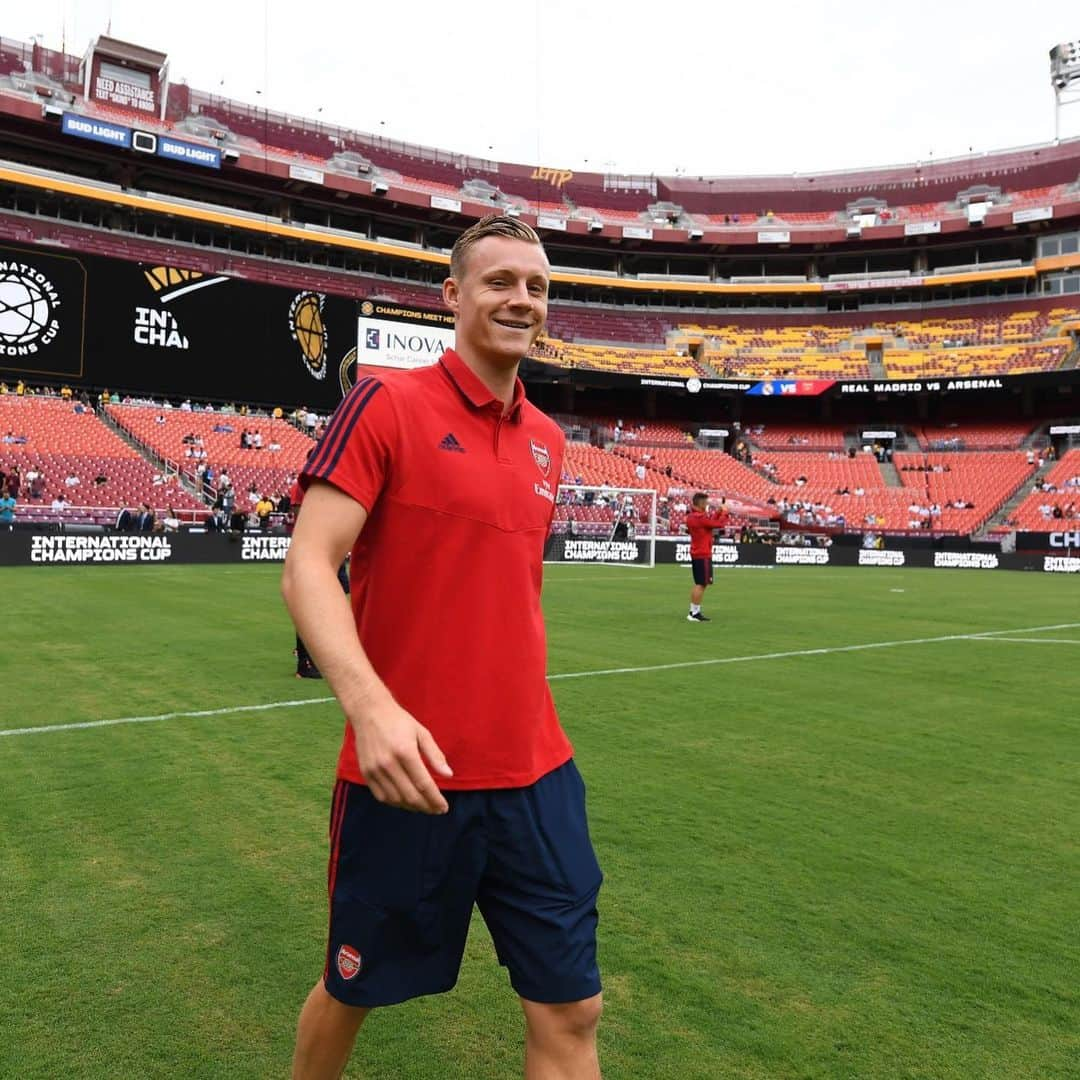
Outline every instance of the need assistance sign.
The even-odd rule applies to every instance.
[[[454,346],[453,318],[449,312],[408,308],[385,301],[365,300],[359,305],[357,352],[357,364],[405,368],[418,368],[438,362],[444,351]]]

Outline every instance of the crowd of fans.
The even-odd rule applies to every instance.
[[[171,413],[218,413],[224,420],[211,430],[220,433],[237,433],[240,448],[269,455],[282,451],[279,441],[264,438],[257,419],[285,419],[315,440],[321,437],[329,417],[303,405],[287,413],[282,407],[260,408],[245,404],[197,402],[188,397],[175,404],[167,398],[115,393],[106,388],[93,395],[85,388],[77,392],[69,386],[32,385],[21,379],[11,384],[0,380],[0,397],[53,398],[70,403],[74,414],[101,413],[111,404],[151,406],[159,410],[154,423],[165,425]],[[238,501],[226,468],[212,464],[202,437],[192,430],[183,437],[185,477],[212,506],[204,525],[211,529],[269,528],[284,522],[292,507],[288,492],[260,492],[253,487]],[[19,501],[43,504],[48,480],[43,470],[33,467],[23,472],[18,463],[7,466],[0,459],[0,525],[16,522]],[[114,526],[117,530],[135,532],[168,532],[180,530],[184,518],[170,505],[161,513],[145,502],[137,507],[120,506]],[[79,505],[78,492],[84,481],[75,471],[68,471],[48,508],[59,516]],[[170,491],[181,491],[182,479],[175,469],[163,468],[153,474],[152,483],[164,502]],[[30,446],[32,437],[14,428],[0,438],[0,446]],[[109,477],[99,470],[92,483],[99,486],[109,483]],[[292,475],[284,485],[288,489],[297,479]],[[236,426],[233,416],[246,418]],[[196,524],[191,514],[189,524]]]

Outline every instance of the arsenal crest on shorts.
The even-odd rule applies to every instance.
[[[362,963],[361,955],[358,950],[349,945],[341,945],[337,953],[336,961],[338,972],[343,980],[351,980],[359,973]]]
[[[537,465],[545,478],[548,477],[550,469],[550,455],[548,449],[544,444],[534,439],[530,441],[532,454]]]

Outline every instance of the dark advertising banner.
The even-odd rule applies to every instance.
[[[98,533],[74,535],[17,528],[0,534],[0,566],[138,565],[282,562],[289,550],[290,536],[261,534],[176,533],[151,535]],[[718,544],[712,549],[715,568],[770,568],[786,566],[901,567],[970,570],[1021,570],[1080,575],[1080,557],[1063,554],[1001,554],[986,551],[872,550],[835,546],[831,548]],[[550,537],[544,554],[547,561],[570,563],[622,563],[629,566],[647,561],[649,544],[644,540],[614,542]],[[688,540],[657,540],[656,564],[690,565]]]
[[[60,256],[44,249],[0,244],[0,369],[47,382],[82,380],[91,385],[173,398],[188,396],[270,404],[302,404],[328,411],[334,407],[351,381],[356,349],[356,301],[311,290],[292,289],[188,269],[179,264],[143,264],[88,255]]]
[[[1018,532],[1016,536],[1016,550],[1022,552],[1046,552],[1058,554],[1067,554],[1080,553],[1080,523],[1074,528],[1044,532]]]
[[[522,368],[523,375],[537,382],[571,382],[577,386],[628,390],[633,389],[654,389],[684,395],[707,397],[718,394],[782,399],[812,397],[833,400],[884,397],[909,398],[924,395],[960,395],[985,394],[1004,396],[1018,390],[1080,385],[1080,374],[1075,370],[1048,372],[1012,376],[996,375],[980,377],[934,377],[912,380],[854,380],[850,381],[789,379],[759,382],[735,377],[719,379],[630,374],[576,367],[563,367],[530,358]]]
[[[0,565],[48,566],[87,565],[156,565],[177,563],[196,564],[264,562],[283,562],[291,541],[289,536],[260,534],[178,533],[149,535],[101,533],[87,534],[42,533],[18,529],[0,535]]]
[[[88,281],[86,270],[79,259],[51,253],[0,246],[0,368],[40,377],[79,379],[83,374],[86,301]]]

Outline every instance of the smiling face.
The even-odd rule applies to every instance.
[[[446,279],[443,286],[444,301],[455,316],[456,350],[465,360],[500,369],[515,367],[525,355],[543,328],[546,317],[550,269],[543,247],[539,244],[513,237],[488,235],[470,245],[457,276]]]

